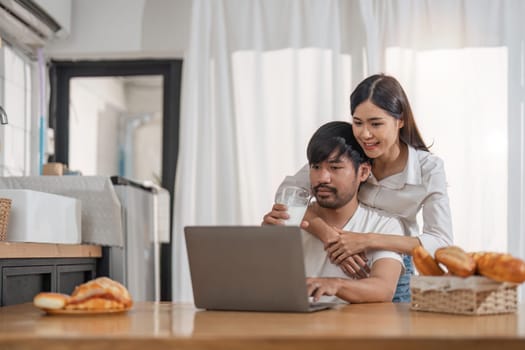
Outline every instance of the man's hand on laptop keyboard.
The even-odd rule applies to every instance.
[[[335,296],[341,286],[339,279],[335,278],[306,278],[307,285],[308,295],[312,297],[314,302],[319,301],[320,297],[324,295],[331,296]]]

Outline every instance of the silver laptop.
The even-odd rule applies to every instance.
[[[310,303],[307,293],[301,234],[300,227],[285,226],[189,226],[184,228],[195,305],[199,308],[217,310],[267,311],[282,312],[310,312],[329,308],[336,305],[331,303]]]

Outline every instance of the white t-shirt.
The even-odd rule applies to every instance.
[[[432,254],[440,247],[452,244],[453,240],[452,223],[447,188],[446,177],[443,162],[440,158],[426,151],[418,150],[408,146],[409,153],[406,167],[401,173],[395,174],[379,181],[372,174],[368,180],[362,184],[358,194],[360,202],[394,216],[400,220],[404,229],[401,233],[419,238],[425,248]],[[296,182],[309,188],[309,167],[305,165],[294,177]],[[421,232],[417,220],[417,214],[422,211],[423,226]]]
[[[305,263],[305,271],[307,277],[326,277],[349,278],[337,265],[332,264],[328,258],[323,244],[321,240],[309,233],[303,232],[302,238]],[[345,231],[360,232],[371,232],[402,235],[402,227],[400,221],[393,217],[384,215],[375,210],[364,205],[360,204],[352,217],[343,228]],[[391,251],[377,250],[366,252],[369,268],[378,260],[384,258],[391,258],[397,260],[403,266],[403,260],[400,254]],[[336,297],[333,297],[323,296],[322,302],[346,302]]]

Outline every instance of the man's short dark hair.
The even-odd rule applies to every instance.
[[[343,121],[333,121],[323,125],[314,133],[309,142],[307,149],[307,156],[309,164],[317,164],[327,160],[334,151],[337,151],[337,158],[346,155],[352,162],[356,172],[361,164],[372,161],[366,155],[358,143],[353,134],[351,124]]]

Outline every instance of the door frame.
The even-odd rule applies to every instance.
[[[70,79],[77,77],[100,77],[123,76],[158,75],[163,76],[163,104],[162,163],[161,186],[170,192],[170,212],[172,214],[176,168],[178,154],[180,106],[180,96],[182,72],[182,59],[159,60],[149,59],[147,60],[118,60],[74,61],[52,60],[49,67],[50,86],[49,123],[50,128],[54,129],[55,147],[55,155],[49,160],[69,165],[69,117]],[[171,278],[171,236],[170,242],[161,245],[161,300],[170,302],[172,293]],[[172,225],[171,214],[170,215],[170,234]]]

